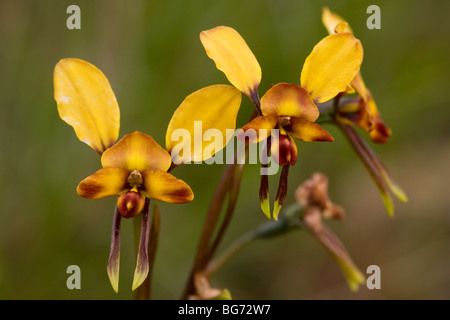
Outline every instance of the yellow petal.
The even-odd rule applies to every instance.
[[[363,99],[366,103],[369,99],[369,98],[371,95],[366,86],[362,78],[361,73],[358,72],[354,79],[351,81],[351,85],[358,93]]]
[[[268,116],[260,116],[255,118],[245,125],[237,134],[237,139],[243,141],[247,141],[250,143],[256,143],[261,141],[265,139],[271,135],[271,130],[277,128],[278,119],[278,115],[270,115]]]
[[[301,75],[301,85],[308,90],[313,100],[317,103],[325,102],[331,99],[341,92],[345,91],[347,87],[359,71],[363,58],[363,49],[359,40],[349,33],[337,33],[326,37],[319,42],[305,61]]]
[[[169,154],[149,135],[137,131],[126,135],[115,145],[104,152],[101,159],[102,165],[104,168],[109,167],[114,167],[123,168],[131,171],[136,170],[140,172],[149,169],[157,169],[167,171],[171,164],[171,159]]]
[[[294,84],[280,83],[271,87],[264,95],[261,99],[261,109],[264,115],[275,115],[289,117],[303,117],[308,120],[315,121],[319,115],[319,110],[312,100],[307,90]]]
[[[213,143],[221,148],[215,148],[215,153],[221,150],[231,138],[235,128],[237,115],[241,102],[241,93],[234,87],[227,85],[215,85],[203,88],[187,96],[174,113],[168,127],[166,135],[166,149],[172,155],[172,159],[174,163],[178,164],[191,161],[203,161],[208,159],[214,155],[214,153],[204,154],[205,149]],[[208,142],[204,139],[205,133],[208,129],[210,133],[215,133],[220,141],[215,140]]]
[[[230,83],[247,95],[253,100],[254,95],[257,95],[257,89],[260,83],[262,75],[260,66],[257,60],[245,41],[236,30],[225,26],[219,26],[212,29],[200,32],[200,39],[209,57],[214,60],[218,69],[224,72]]]
[[[102,198],[107,196],[118,195],[126,190],[126,186],[127,178],[129,173],[126,169],[120,168],[115,168],[111,167],[98,170],[98,171],[80,182],[77,189],[77,193],[81,196],[85,198],[91,199],[95,199]]]
[[[120,117],[119,107],[114,94],[107,79],[103,73],[93,65],[85,61],[77,59],[62,59],[56,66],[54,70],[54,97],[57,103],[59,114],[63,120],[73,127],[78,138],[89,145],[100,154],[115,143],[119,135]]]
[[[164,171],[152,169],[142,172],[144,180],[144,187],[142,190],[147,197],[152,199],[159,200],[170,203],[186,203],[192,201],[194,197],[194,195],[190,187],[183,181]]]
[[[346,27],[342,30],[339,30],[339,32],[347,32],[352,33],[352,31],[348,23],[338,15],[332,12],[326,7],[324,7],[322,11],[322,21],[327,30],[329,34],[334,34],[337,26],[340,25]]]
[[[329,141],[331,142],[335,140],[329,133],[316,123],[300,118],[293,117],[290,120],[291,123],[288,129],[289,133],[294,137],[300,140],[307,141]]]

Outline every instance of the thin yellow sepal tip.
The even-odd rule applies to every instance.
[[[381,194],[382,198],[382,200],[387,211],[390,217],[393,217],[394,215],[394,206],[391,198],[386,192],[385,194]]]
[[[135,291],[145,280],[148,274],[148,268],[145,270],[141,271],[137,271],[135,272],[132,287],[132,291]]]
[[[270,214],[270,206],[269,199],[267,198],[263,200],[260,205],[263,212],[269,220],[271,218]]]
[[[113,289],[115,293],[118,293],[119,287],[119,279],[118,274],[116,274],[108,272],[108,276]]]
[[[273,213],[273,215],[272,215],[275,221],[278,221],[278,216],[282,206],[280,205],[278,201],[275,201]]]
[[[408,202],[408,198],[406,194],[400,187],[395,185],[391,185],[390,188],[393,194],[401,201],[405,203]]]
[[[352,292],[357,292],[359,289],[360,285],[362,285],[364,284],[366,279],[365,278],[362,273],[358,270],[349,270],[350,272],[350,274],[346,274],[346,277],[347,283],[349,287]]]
[[[408,198],[406,194],[396,183],[391,180],[390,179],[387,175],[383,175],[388,186],[392,193],[401,201],[405,203],[408,202]]]

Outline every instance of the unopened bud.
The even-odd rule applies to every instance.
[[[370,137],[373,142],[380,143],[384,143],[388,141],[391,135],[391,130],[384,123],[381,119],[377,118],[373,119],[373,125],[369,133]]]

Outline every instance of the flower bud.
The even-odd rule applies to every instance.
[[[377,118],[374,118],[376,119],[373,119],[373,125],[370,131],[369,132],[370,137],[373,142],[380,143],[384,143],[388,141],[391,135],[391,130],[384,123],[381,119]]]
[[[117,201],[117,206],[120,213],[124,218],[131,218],[135,216],[140,213],[143,209],[145,204],[145,198],[137,192],[133,191],[129,191],[120,195]]]

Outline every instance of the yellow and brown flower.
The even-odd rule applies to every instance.
[[[250,98],[258,112],[258,116],[243,127],[243,132],[253,128],[258,135],[260,129],[266,129],[267,134],[261,136],[257,135],[253,141],[244,136],[250,142],[258,142],[270,137],[271,129],[278,129],[280,134],[278,141],[269,138],[271,145],[272,155],[279,155],[274,160],[283,167],[281,175],[272,216],[277,219],[279,211],[286,195],[288,167],[297,161],[297,147],[293,138],[305,141],[334,141],[330,134],[315,123],[319,115],[316,103],[326,102],[345,90],[359,71],[363,56],[362,44],[349,32],[344,32],[327,36],[318,43],[305,61],[300,78],[300,85],[281,83],[275,85],[268,90],[260,100],[258,94],[258,89],[262,76],[261,69],[257,60],[245,41],[236,30],[225,26],[219,26],[200,33],[200,38],[208,56],[215,62],[217,68],[224,72],[230,83]],[[268,187],[267,176],[261,176],[260,197],[261,208],[269,219],[271,216],[268,200]]]

